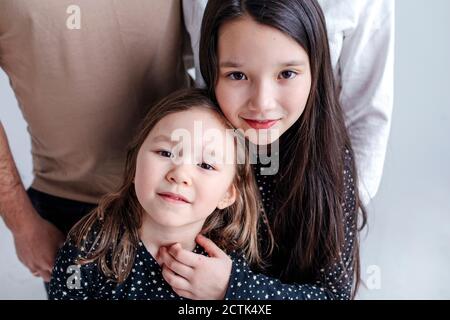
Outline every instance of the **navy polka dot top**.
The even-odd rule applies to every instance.
[[[321,277],[313,283],[286,284],[276,278],[254,272],[241,254],[235,252],[229,253],[233,262],[231,275],[225,298],[227,300],[273,300],[277,299],[294,300],[317,300],[350,299],[353,279],[352,261],[350,255],[356,230],[354,217],[355,213],[355,203],[354,184],[350,167],[346,166],[344,171],[345,181],[345,200],[343,204],[345,215],[345,247],[341,252],[342,261],[338,261],[330,268],[324,268],[320,270]],[[80,266],[74,263],[79,256],[81,251],[68,241],[60,250],[54,267],[50,284],[49,298],[54,300],[67,299],[71,300],[104,299],[118,300],[123,299],[168,300],[174,299],[178,300],[183,298],[177,295],[163,278],[161,268],[142,243],[139,243],[131,273],[125,281],[119,285],[105,277],[99,270],[96,263],[91,263]],[[262,175],[256,169],[256,178],[261,192],[263,205],[269,213],[272,208],[272,196],[275,185],[274,176]],[[271,218],[270,214],[262,216],[263,222],[260,229],[261,237],[264,237],[268,225],[266,220]],[[201,247],[197,246],[193,251],[200,254],[207,255]],[[350,159],[350,155],[346,154],[347,164]],[[279,260],[273,262],[281,264]]]
[[[249,267],[245,260],[239,256],[234,257],[231,277],[225,299],[236,300],[262,300],[266,299],[275,300],[281,299],[286,300],[346,300],[351,298],[353,279],[352,257],[351,253],[357,230],[355,217],[356,213],[354,182],[350,165],[352,160],[350,153],[346,150],[344,165],[344,175],[345,191],[344,200],[342,204],[344,213],[345,235],[345,244],[340,253],[341,260],[335,262],[333,266],[319,270],[320,276],[314,283],[282,283],[279,279],[254,272]],[[262,214],[262,221],[260,229],[261,238],[266,234],[269,220],[274,217],[269,213],[274,211],[272,198],[276,184],[276,175],[261,175],[259,166],[255,166],[255,174],[260,191],[264,208],[269,214]],[[271,263],[282,269],[287,262],[273,259]]]
[[[89,300],[93,299],[110,300],[179,300],[184,298],[177,295],[163,278],[161,268],[151,254],[147,250],[141,241],[139,242],[133,266],[129,276],[124,282],[119,285],[115,282],[105,277],[100,271],[96,263],[90,263],[80,266],[75,263],[81,252],[68,240],[59,252],[52,274],[52,278],[50,283],[49,296],[50,300]],[[203,249],[197,245],[193,252],[206,255]]]

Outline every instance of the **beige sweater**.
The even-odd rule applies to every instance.
[[[187,75],[183,64],[182,53],[184,35],[181,2],[176,0],[129,0],[125,1],[103,0],[38,0],[1,0],[0,5],[0,65],[8,75],[31,136],[33,162],[35,179],[32,185],[37,190],[61,197],[85,202],[96,203],[102,195],[115,189],[121,180],[127,146],[139,122],[149,105],[176,89],[187,85]]]

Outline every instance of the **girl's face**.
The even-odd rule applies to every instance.
[[[180,227],[185,226],[196,228],[200,231],[206,218],[217,208],[223,209],[234,202],[236,195],[235,187],[232,183],[235,175],[234,152],[234,141],[231,134],[226,134],[224,126],[214,111],[203,108],[194,108],[188,111],[179,112],[164,117],[152,130],[139,150],[136,166],[135,189],[137,197],[141,205],[148,215],[143,218],[145,222],[148,218],[156,225],[167,227]],[[183,139],[172,139],[173,134]]]
[[[218,78],[215,91],[218,102],[222,110],[231,123],[238,128],[244,130],[252,143],[263,145],[274,142],[299,119],[306,105],[311,86],[311,76],[309,58],[306,52],[294,39],[274,28],[259,24],[249,17],[245,17],[226,23],[220,27],[218,39],[218,61],[219,65]]]

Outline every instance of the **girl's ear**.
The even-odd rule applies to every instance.
[[[232,184],[222,199],[219,203],[217,207],[219,209],[224,209],[232,205],[236,200],[237,193],[236,188],[234,184]]]

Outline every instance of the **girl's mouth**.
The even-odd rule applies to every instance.
[[[190,203],[186,198],[181,195],[176,194],[168,192],[164,192],[160,193],[156,193],[166,201],[174,203]]]
[[[249,126],[255,129],[268,129],[274,126],[279,120],[257,120],[247,119],[243,118],[244,121],[248,123]]]

